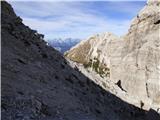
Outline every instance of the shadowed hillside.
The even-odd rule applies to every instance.
[[[2,98],[1,102],[2,120],[158,120],[159,118],[158,114],[152,110],[148,112],[135,107],[123,101],[115,96],[104,90],[78,71],[73,69],[69,66],[67,62],[61,54],[54,49],[46,45],[43,39],[43,35],[39,34],[35,31],[24,25],[21,18],[16,16],[11,6],[6,2],[4,0],[1,4],[2,40],[2,64],[1,62],[2,70],[1,74],[2,78]]]

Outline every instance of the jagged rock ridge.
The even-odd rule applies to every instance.
[[[125,36],[119,38],[114,35],[109,36],[108,33],[97,36],[99,37],[94,37],[82,42],[78,45],[74,47],[65,54],[67,58],[78,63],[85,65],[84,61],[90,64],[89,60],[91,59],[93,62],[93,56],[101,62],[99,64],[105,64],[109,70],[109,78],[104,79],[106,82],[106,79],[114,83],[121,81],[121,86],[126,92],[126,94],[122,96],[120,95],[121,98],[137,106],[141,107],[142,100],[144,104],[143,108],[148,110],[151,106],[157,110],[157,112],[160,107],[160,67],[159,69],[160,63],[160,38],[159,34],[160,30],[160,9],[159,11],[160,5],[160,0],[149,0],[146,5],[133,20],[131,24],[130,28],[128,32]],[[89,46],[88,49],[86,50],[86,46]],[[85,51],[79,52],[80,49]],[[117,94],[118,90],[113,93]],[[82,72],[86,70],[81,69]],[[77,58],[82,58],[78,60]],[[87,76],[88,73],[85,72]]]
[[[116,41],[118,42],[119,41],[118,37],[114,35],[111,33],[104,33],[102,34],[98,34],[94,36],[90,37],[86,40],[81,41],[79,44],[72,48],[68,51],[65,54],[65,56],[73,61],[83,64],[85,68],[90,67],[95,71],[101,75],[101,76],[105,76],[108,77],[109,75],[110,60],[109,58],[113,52],[116,52],[116,48],[117,50],[120,44],[116,44],[114,48],[115,49],[111,49],[111,43],[113,46],[113,42]],[[107,73],[104,75],[102,74]]]

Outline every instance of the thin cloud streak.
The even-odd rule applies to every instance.
[[[42,2],[37,2],[34,1],[30,2],[10,2],[14,8],[17,14],[23,18],[23,22],[27,25],[34,29],[38,30],[38,32],[42,33],[45,35],[45,39],[52,39],[57,37],[64,38],[68,37],[79,38],[83,39],[94,34],[110,31],[118,35],[121,35],[126,33],[130,23],[131,19],[127,16],[126,17],[119,20],[119,16],[115,17],[110,16],[102,9],[102,11],[98,10],[102,8],[100,8],[93,9],[96,3],[92,2]],[[122,4],[116,2],[112,2],[102,6],[110,12],[108,9],[112,9],[117,10],[116,6],[121,5],[121,7],[127,5],[129,6],[122,10],[119,10],[123,13],[127,12],[130,13],[134,14],[133,9],[137,10],[141,7],[137,5],[135,9],[132,5],[134,4],[132,4],[127,2]]]

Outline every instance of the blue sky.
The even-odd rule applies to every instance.
[[[52,1],[40,1],[36,0],[38,1],[9,1],[12,5],[14,9],[18,16],[21,16],[23,19],[23,23],[29,26],[33,29],[35,29],[40,33],[44,34],[45,35],[45,39],[62,38],[69,38],[67,37],[84,39],[94,34],[107,32],[108,31],[120,36],[120,35],[124,35],[127,31],[131,22],[131,21],[143,7],[146,3],[146,1],[91,1],[84,1],[82,0],[78,2],[78,1]]]

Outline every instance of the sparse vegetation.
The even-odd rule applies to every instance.
[[[98,59],[98,58],[95,57],[93,60],[91,58],[88,63],[83,64],[85,68],[94,68],[92,69],[102,77],[106,77],[104,76],[109,77],[110,75],[110,69],[104,65],[102,65]]]
[[[86,55],[88,54],[91,47],[91,46],[88,41],[86,42],[77,49],[70,50],[70,51],[65,53],[65,56],[69,58],[73,61],[79,63],[84,63],[82,64],[86,63],[87,60]],[[79,54],[76,54],[77,53]]]
[[[90,59],[88,63],[85,63],[83,64],[85,68],[91,67],[92,65],[92,59]]]

